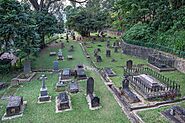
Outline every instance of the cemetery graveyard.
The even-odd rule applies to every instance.
[[[41,57],[35,60],[33,64],[33,72],[31,72],[29,65],[24,69],[24,73],[34,73],[34,75],[30,82],[18,82],[15,84],[15,78],[12,79],[12,82],[15,87],[10,87],[15,89],[13,94],[17,97],[17,101],[11,101],[11,96],[7,106],[6,106],[8,98],[1,101],[2,109],[5,109],[1,111],[2,122],[24,122],[26,118],[33,117],[32,121],[38,122],[39,114],[47,110],[48,117],[53,116],[42,122],[49,122],[55,118],[60,121],[62,119],[71,123],[71,114],[76,118],[78,122],[88,120],[86,119],[78,119],[77,116],[85,116],[87,111],[91,117],[91,114],[98,114],[104,117],[96,121],[104,123],[106,118],[111,117],[110,122],[135,122],[133,121],[143,122],[147,122],[150,113],[144,114],[147,112],[157,112],[157,114],[151,114],[155,117],[159,117],[161,122],[167,122],[170,120],[179,121],[183,122],[184,113],[179,114],[180,111],[175,111],[178,109],[174,109],[175,114],[171,115],[171,111],[175,106],[169,104],[170,106],[164,106],[164,108],[155,109],[155,108],[166,100],[171,99],[180,99],[185,93],[182,92],[184,84],[173,79],[174,78],[169,76],[173,73],[183,80],[183,74],[179,73],[175,71],[171,73],[160,73],[157,71],[163,71],[147,65],[147,61],[139,59],[135,57],[125,55],[121,53],[121,49],[116,41],[112,39],[106,42],[100,42],[96,41],[92,43],[91,41],[81,45],[78,42],[70,41],[70,44],[62,40],[62,47],[57,45],[53,45],[45,49],[44,53],[41,52]],[[2,96],[5,98],[9,95],[5,88]],[[113,112],[120,114],[117,116],[112,116],[112,113],[105,115],[104,113]],[[184,102],[180,101],[179,107],[183,109]],[[10,104],[14,102],[17,104],[11,106],[15,109],[11,109]],[[68,56],[75,56],[69,61]],[[23,98],[28,102],[23,105]],[[31,115],[34,111],[38,116]],[[108,106],[113,107],[109,110],[107,110]],[[5,87],[2,82],[1,88]],[[89,57],[83,55],[88,53]],[[134,112],[131,115],[127,112]],[[95,67],[98,71],[94,71]],[[107,103],[111,100],[112,103]],[[64,118],[59,117],[64,115]],[[154,108],[150,110],[151,106]],[[79,52],[75,52],[76,49]]]

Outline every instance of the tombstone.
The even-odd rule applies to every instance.
[[[78,82],[71,82],[69,86],[69,91],[72,93],[78,93],[79,91],[79,87],[77,83]]]
[[[89,79],[88,77],[87,84],[87,91],[86,89],[87,93],[86,91],[87,95],[91,94],[89,95],[93,94],[94,90],[94,80],[91,76]]]
[[[92,94],[90,97],[91,101],[91,107],[96,107],[100,106],[100,98],[99,98],[95,96],[95,98]]]
[[[49,56],[50,55],[51,56],[55,56],[56,54],[56,52],[50,52]]]
[[[107,44],[106,45],[108,49],[110,46],[110,42],[111,41],[107,40]]]
[[[128,89],[129,87],[129,81],[126,76],[125,78],[122,82],[122,88],[124,89]]]
[[[128,69],[132,69],[133,63],[133,61],[132,60],[128,60],[126,63],[126,68]]]
[[[113,45],[114,48],[116,46],[116,42],[114,42]]]
[[[96,58],[97,63],[98,62],[102,62],[102,59],[100,55],[97,55]]]
[[[73,60],[73,56],[72,55],[68,55],[67,58],[69,60]]]
[[[10,96],[8,104],[6,108],[6,115],[7,117],[10,116],[18,115],[22,113],[23,107],[23,97],[17,96]]]
[[[61,79],[70,79],[71,77],[71,70],[68,68],[64,68],[66,69],[63,69],[61,77],[63,78]]]
[[[75,46],[71,45],[68,51],[70,52],[74,51],[74,47]]]
[[[4,82],[0,82],[0,90],[6,87],[7,86]]]
[[[63,60],[63,56],[62,51],[63,50],[59,49],[58,54],[58,60]]]
[[[61,49],[63,49],[65,47],[64,42],[61,42]]]
[[[111,50],[107,49],[106,52],[106,57],[111,57]]]
[[[114,52],[117,53],[118,53],[118,47],[116,45],[114,48]]]
[[[24,70],[23,70],[25,74],[27,74],[31,72],[31,62],[29,61],[25,61],[24,66]]]
[[[81,79],[86,79],[87,77],[84,69],[79,68],[76,70],[76,74],[77,78],[83,80]]]
[[[110,61],[112,62],[116,62],[116,60],[114,58]]]
[[[69,36],[68,38],[68,33],[66,33],[66,40],[68,43]]]
[[[57,106],[58,110],[62,110],[69,109],[70,108],[69,99],[69,98],[66,92],[62,92],[61,94],[60,92],[57,98]]]
[[[49,96],[48,95],[47,88],[45,84],[45,80],[48,78],[44,75],[43,74],[40,78],[41,81],[42,79],[42,88],[41,86],[40,92],[39,101],[41,102],[45,101],[49,101],[51,97]]]
[[[55,71],[59,71],[59,62],[58,61],[54,61],[53,64],[53,70]]]

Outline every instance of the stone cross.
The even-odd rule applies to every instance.
[[[41,81],[42,79],[42,89],[45,89],[46,88],[45,84],[45,80],[48,78],[44,75],[43,74],[40,78]]]

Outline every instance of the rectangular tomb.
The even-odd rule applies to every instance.
[[[9,99],[8,106],[7,104],[6,111],[6,116],[10,116],[22,114],[21,113],[23,105],[23,97],[17,96],[11,96]]]
[[[116,76],[115,72],[110,68],[106,68],[104,69],[105,73],[106,75],[107,73],[107,76],[111,77]]]
[[[58,110],[61,110],[70,109],[69,99],[67,93],[65,92],[63,92],[59,94],[57,98],[57,106]]]
[[[79,87],[77,82],[71,82],[69,86],[69,90],[71,93],[75,93],[79,92]]]
[[[66,69],[63,69],[61,76],[62,79],[70,79],[71,77],[71,70],[68,68],[64,68]]]

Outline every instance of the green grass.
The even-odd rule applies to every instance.
[[[55,97],[59,94],[55,90],[55,85],[58,79],[58,75],[53,73],[46,73],[47,77],[46,85],[49,93],[52,97],[52,102],[44,104],[37,104],[37,97],[39,96],[39,92],[41,85],[41,81],[37,79],[43,73],[37,74],[31,82],[25,83],[17,89],[15,95],[23,96],[27,103],[26,109],[25,109],[23,117],[1,122],[6,123],[61,123],[59,122],[66,123],[115,123],[128,123],[129,121],[126,116],[121,110],[117,103],[102,81],[99,75],[95,72],[87,71],[88,76],[94,77],[95,81],[95,92],[98,97],[100,97],[100,101],[102,106],[102,108],[98,110],[92,111],[88,109],[88,105],[86,101],[86,95],[85,97],[86,89],[86,81],[79,81],[80,87],[80,92],[74,95],[70,94],[72,102],[72,106],[73,110],[68,112],[59,113],[55,113]],[[76,42],[71,42],[75,45],[75,50],[72,54],[76,58],[72,61],[66,61],[60,62],[60,67],[63,68],[67,67],[72,68],[79,63],[83,63],[89,65],[88,61],[83,54],[79,44]],[[55,57],[49,57],[49,51],[57,51],[57,48],[49,48],[44,52],[42,52],[39,58],[34,61],[34,69],[43,68],[52,68],[53,60],[55,60]],[[2,117],[5,111],[6,106],[8,101],[2,100],[0,102],[0,117]],[[68,55],[67,54],[67,49],[63,50],[64,56]],[[71,45],[66,44],[68,48]]]
[[[141,118],[142,116],[142,120],[145,122],[150,123],[169,123],[168,119],[167,119],[160,113],[170,108],[171,107],[173,106],[164,106],[166,107],[155,108],[157,109],[146,110],[138,112],[138,114]],[[185,102],[180,102],[182,103],[178,104],[180,106],[184,108],[185,108]]]

